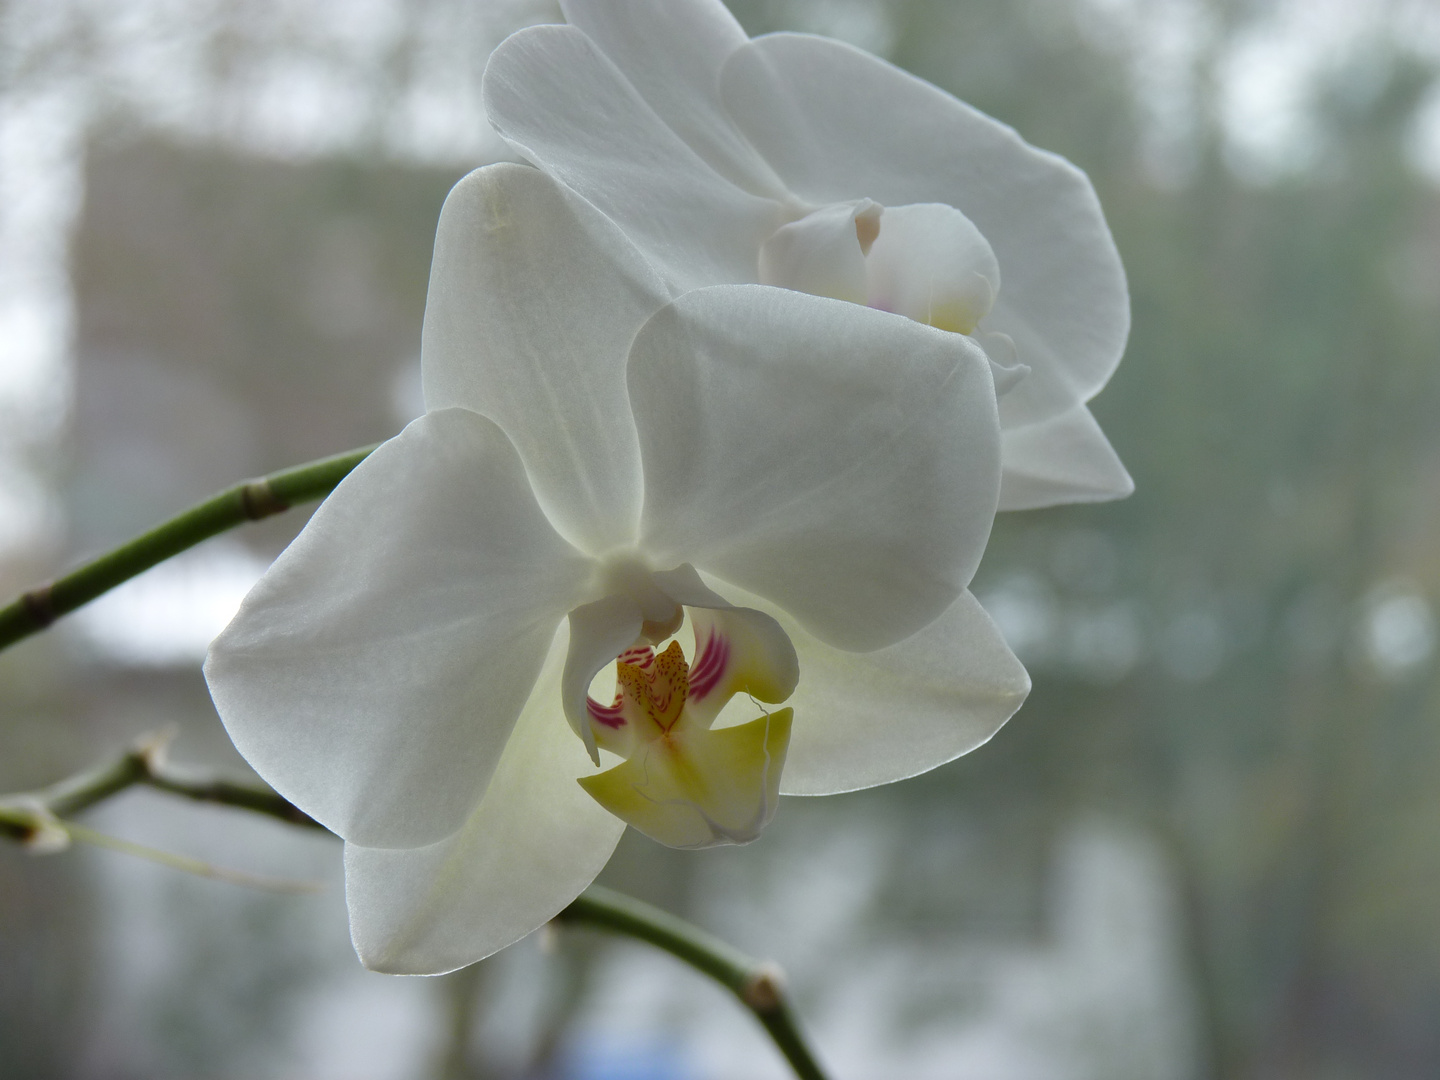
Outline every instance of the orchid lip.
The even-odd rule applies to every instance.
[[[728,638],[712,630],[704,645],[697,648],[696,660],[689,673],[689,694],[693,700],[700,700],[707,696],[718,684],[726,668],[730,653],[730,643]]]
[[[683,699],[698,703],[709,695],[719,686],[729,666],[731,643],[728,636],[711,627],[702,644],[697,645],[694,665],[682,665],[687,673],[676,691]],[[586,710],[591,720],[612,731],[617,731],[626,726],[625,694],[618,688],[613,704],[605,705],[586,695]],[[657,656],[654,648],[647,644],[638,644],[616,657],[617,669],[627,668],[653,679]],[[668,699],[654,703],[662,711],[668,711]],[[679,651],[678,642],[672,642],[671,649]]]
[[[587,712],[591,719],[600,724],[612,729],[618,729],[624,726],[625,722],[622,707],[618,703],[611,706],[603,706],[593,699],[587,697]]]
[[[713,728],[720,711],[740,692],[756,700],[782,700],[793,691],[797,675],[792,644],[771,618],[755,610],[718,607],[687,607],[695,642],[694,663],[689,663],[678,639],[659,649],[643,633],[615,657],[615,695],[608,705],[586,694],[579,732],[588,744],[625,759],[605,772],[580,778],[581,786],[610,812],[660,842],[675,847],[700,847],[753,840],[773,814],[790,731],[791,710],[784,709],[735,726]]]

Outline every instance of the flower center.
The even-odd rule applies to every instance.
[[[643,636],[616,658],[616,689],[611,705],[585,697],[586,720],[597,746],[626,760],[605,772],[579,779],[582,786],[607,809],[652,838],[674,847],[700,847],[753,840],[774,813],[793,711],[785,708],[742,724],[717,729],[712,726],[724,705],[741,692],[758,701],[780,702],[793,691],[796,675],[793,647],[774,621],[759,612],[737,609],[688,609],[697,645],[692,665],[678,640],[657,651]]]
[[[643,665],[629,661],[623,656],[617,661],[617,677],[618,689],[616,703],[622,706],[629,704],[634,715],[660,734],[667,734],[679,720],[685,705],[689,687],[689,668],[679,642],[673,640],[667,648],[656,657],[650,649],[651,661]]]
[[[895,312],[946,331],[972,335],[993,306],[1000,287],[999,268],[990,245],[962,212],[944,204],[916,204],[887,208],[869,199],[824,206],[776,230],[762,247],[759,259],[759,282]]]
[[[711,625],[696,653],[696,664],[692,667],[687,661],[680,643],[674,640],[659,654],[651,645],[640,642],[618,655],[616,663],[616,690],[612,705],[605,706],[591,697],[585,699],[597,746],[629,758],[638,744],[669,736],[684,719],[688,726],[709,727],[720,710],[736,691],[733,687],[722,695],[714,694],[730,670],[731,641],[727,635]],[[687,714],[686,704],[694,706]]]

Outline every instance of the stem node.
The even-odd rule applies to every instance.
[[[781,1008],[785,1000],[785,977],[782,968],[773,961],[763,961],[755,970],[740,992],[740,996],[746,1005],[757,1013],[773,1013]]]
[[[288,510],[290,505],[276,494],[267,479],[263,477],[241,484],[240,495],[245,518],[253,521],[262,519]]]
[[[36,587],[22,594],[21,603],[37,628],[42,629],[52,624],[57,616],[53,604],[52,585],[48,583]]]

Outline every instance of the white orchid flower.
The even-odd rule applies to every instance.
[[[449,194],[439,222],[422,346],[426,414],[373,453],[340,484],[254,589],[210,650],[205,672],[218,709],[239,751],[284,795],[346,840],[347,895],[356,950],[373,969],[439,973],[479,959],[546,922],[593,880],[628,822],[663,843],[687,847],[752,839],[773,814],[778,792],[825,794],[891,781],[929,769],[984,742],[1024,700],[1029,678],[966,588],[988,537],[999,489],[999,419],[988,361],[969,339],[864,307],[760,285],[714,286],[671,299],[664,282],[614,224],[538,169],[500,164],[472,173]],[[589,692],[607,665],[616,670],[616,695]],[[741,707],[737,723],[718,716],[732,696]],[[687,621],[694,642],[669,642]]]
[[[559,0],[570,25],[530,27],[508,38],[491,57],[483,82],[490,122],[519,153],[563,181],[617,222],[679,288],[757,281],[874,306],[976,338],[1000,369],[1004,475],[1000,508],[1018,509],[1127,496],[1134,485],[1086,406],[1117,366],[1129,329],[1129,305],[1123,269],[1093,189],[1084,174],[1062,159],[1029,146],[1014,131],[923,81],[848,45],[815,36],[779,33],[750,40],[719,0]]]

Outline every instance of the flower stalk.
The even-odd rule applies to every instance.
[[[0,835],[44,852],[61,849],[71,826],[65,820],[131,788],[143,785],[188,799],[261,813],[289,824],[324,830],[321,825],[267,786],[178,771],[164,761],[169,732],[144,736],[122,755],[37,791],[0,796]],[[785,993],[783,976],[776,964],[758,961],[702,930],[654,906],[600,886],[591,886],[555,917],[557,924],[591,927],[634,938],[664,950],[729,989],[764,1027],[800,1080],[825,1080]]]
[[[752,958],[724,942],[662,910],[631,897],[594,884],[556,916],[556,922],[567,925],[590,926],[633,937],[668,952],[730,990],[763,1025],[800,1080],[824,1080],[824,1074],[805,1040],[785,992],[783,974],[777,965]]]
[[[296,504],[324,498],[374,447],[368,446],[283,470],[227,488],[127,542],[95,558],[66,575],[27,591],[0,610],[0,650],[48,627],[54,621],[165,560],[235,526],[274,515]]]

